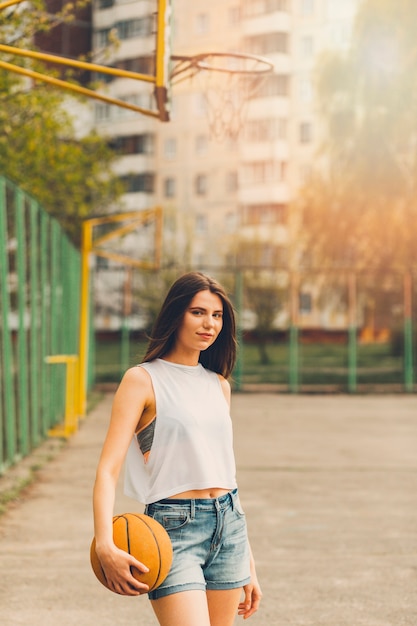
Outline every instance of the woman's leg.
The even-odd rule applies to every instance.
[[[238,611],[238,607],[241,597],[242,591],[241,587],[236,589],[226,590],[207,590],[207,597],[210,619],[210,626],[233,626]]]
[[[152,601],[152,606],[160,626],[232,626],[236,617],[242,591],[239,587],[231,590],[210,590],[206,592],[196,590],[177,593]]]
[[[211,626],[208,607],[206,592],[201,590],[191,590],[173,594],[151,601],[152,606],[160,626]],[[224,622],[225,626],[229,622]]]

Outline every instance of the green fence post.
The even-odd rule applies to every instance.
[[[31,442],[32,446],[38,445],[40,432],[40,404],[39,400],[40,380],[40,372],[42,368],[39,348],[40,344],[39,287],[39,229],[38,225],[39,207],[35,201],[31,201],[30,206],[30,388],[31,410]]]
[[[27,247],[25,221],[25,206],[23,192],[17,188],[15,191],[16,203],[16,226],[17,248],[17,278],[18,314],[18,375],[17,379],[18,399],[18,426],[19,452],[26,456],[29,450],[29,401],[27,333],[26,328],[27,301],[26,294],[27,281],[26,270],[27,263],[26,252]]]
[[[406,273],[404,277],[404,384],[406,392],[412,392],[414,384],[413,359],[413,339],[412,316],[412,278],[410,273]]]
[[[292,273],[290,287],[290,316],[289,339],[289,386],[290,392],[295,393],[299,392],[299,340],[298,317],[298,276]]]
[[[297,393],[299,390],[299,330],[297,326],[291,325],[289,329],[289,385],[291,393]]]
[[[348,391],[354,394],[357,390],[357,325],[356,302],[356,277],[353,273],[348,276],[348,313],[349,317],[348,340]]]
[[[50,217],[42,210],[40,218],[40,324],[40,342],[41,374],[40,378],[41,400],[41,435],[45,436],[52,421],[52,407],[49,396],[50,388],[49,390],[50,371],[46,363],[46,358],[50,353],[47,329],[49,328],[50,318],[50,308],[51,292],[48,268],[49,264],[48,258],[50,249],[49,245]]]
[[[8,288],[9,263],[8,258],[7,204],[6,187],[6,181],[1,176],[0,181],[0,277],[1,309],[3,335],[2,348],[3,390],[4,398],[4,408],[5,418],[2,430],[5,438],[5,457],[2,461],[2,465],[13,463],[16,453],[16,414],[14,380],[14,374],[12,339],[9,316],[10,310],[10,304]]]
[[[59,234],[58,223],[52,218],[50,226],[50,266],[51,270],[50,279],[49,339],[49,352],[48,356],[59,354],[59,326],[58,321],[59,313],[58,296],[60,288],[59,281]],[[49,369],[50,390],[49,388],[52,410],[48,427],[50,428],[58,423],[60,417],[59,413],[64,414],[64,402],[65,394],[63,393],[64,385],[63,374],[65,369],[56,367]]]
[[[125,275],[125,281],[123,287],[123,308],[121,328],[121,367],[120,376],[123,376],[124,373],[128,368],[130,364],[130,332],[129,323],[132,307],[132,267],[126,267],[124,271]]]
[[[235,387],[238,392],[242,387],[243,356],[243,330],[242,323],[243,301],[243,274],[241,270],[236,271],[235,288],[235,299],[237,315],[237,320],[236,335],[238,348],[237,353],[237,358],[234,373]]]

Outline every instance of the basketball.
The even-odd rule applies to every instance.
[[[127,552],[149,568],[149,572],[144,573],[132,568],[132,574],[137,580],[148,585],[150,590],[157,588],[166,578],[172,563],[172,548],[170,539],[168,534],[161,524],[152,518],[144,514],[134,513],[124,513],[113,518],[113,537],[115,545],[119,548]],[[107,587],[107,582],[95,549],[95,539],[92,540],[90,551],[90,559],[93,571],[100,582]]]

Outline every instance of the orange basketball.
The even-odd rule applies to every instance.
[[[132,574],[136,579],[148,585],[150,590],[157,588],[165,579],[170,569],[172,561],[172,545],[168,534],[161,524],[152,518],[144,514],[134,513],[126,513],[113,517],[113,538],[116,546],[132,555],[149,568],[149,572],[143,573],[133,567]],[[107,582],[95,549],[95,539],[93,539],[90,550],[90,559],[93,571],[100,582],[107,587]]]

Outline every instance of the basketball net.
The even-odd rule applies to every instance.
[[[246,121],[249,102],[256,94],[266,77],[272,70],[272,63],[260,57],[235,53],[210,53],[198,55],[194,57],[176,57],[181,60],[173,75],[181,80],[188,78],[194,81],[204,98],[205,108],[211,138],[219,142],[226,140],[237,141]]]

